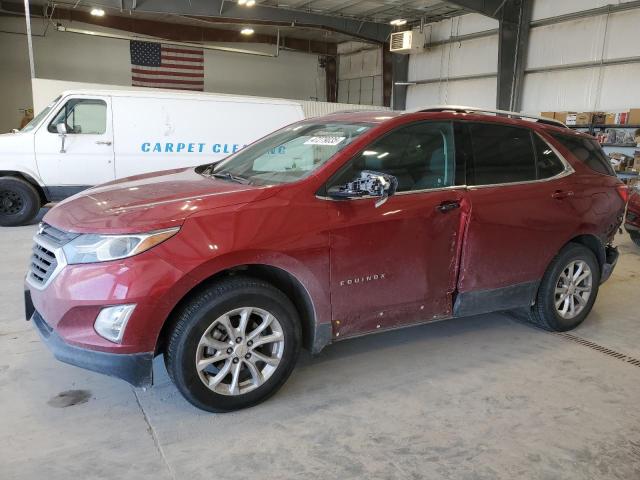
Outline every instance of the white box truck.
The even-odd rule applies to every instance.
[[[45,108],[22,130],[0,136],[0,225],[7,226],[23,224],[33,219],[42,205],[61,200],[86,188],[120,178],[154,171],[205,164],[219,160],[273,131],[305,117],[301,105],[292,101],[215,94],[185,93],[154,91],[97,91],[75,90],[64,92]]]

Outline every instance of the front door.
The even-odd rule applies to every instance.
[[[331,252],[330,256],[333,335],[343,337],[451,316],[462,216],[466,208],[464,187],[455,187],[455,163],[452,124],[445,122],[420,122],[396,129],[370,145],[329,181],[328,187],[343,184],[358,176],[361,170],[371,170],[393,175],[398,179],[398,192],[380,207],[375,208],[375,199],[365,198],[329,202]]]
[[[57,188],[68,193],[115,179],[113,136],[110,102],[109,97],[95,98],[82,96],[68,99],[49,121],[41,125],[35,135],[35,152],[39,173],[45,184],[53,191]],[[65,124],[67,133],[64,137],[64,149],[62,149],[62,139],[56,130],[59,123]]]

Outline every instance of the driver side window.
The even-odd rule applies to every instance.
[[[343,185],[359,176],[364,169],[392,175],[398,179],[398,192],[440,188],[454,185],[455,169],[453,131],[452,122],[421,122],[398,128],[372,143],[363,151],[346,165],[331,182],[328,187]]]
[[[70,99],[61,109],[48,126],[48,131],[52,133],[57,133],[57,125],[61,123],[65,123],[68,134],[103,134],[106,132],[107,110],[106,102],[96,99]]]

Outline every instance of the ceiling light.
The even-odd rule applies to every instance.
[[[249,7],[251,7],[255,5],[256,1],[254,0],[247,0],[246,2],[246,6]]]
[[[395,19],[391,21],[390,20],[390,24],[396,26],[401,26],[406,24],[408,20],[404,19]]]
[[[252,35],[254,32],[255,31],[251,28],[244,28],[239,32],[243,35]]]
[[[247,1],[248,0],[238,0],[238,5],[245,5]]]
[[[90,12],[91,15],[101,17],[105,15],[105,11],[103,9],[99,8],[93,8]]]

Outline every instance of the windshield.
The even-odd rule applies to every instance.
[[[273,185],[294,182],[309,175],[367,130],[371,128],[370,124],[356,123],[303,123],[290,126],[276,132],[235,154],[214,167],[212,173],[215,177],[241,181],[258,185]]]
[[[22,128],[21,132],[27,132],[33,130],[41,121],[50,112],[53,107],[59,100],[62,96],[59,96],[53,101],[26,125]]]

